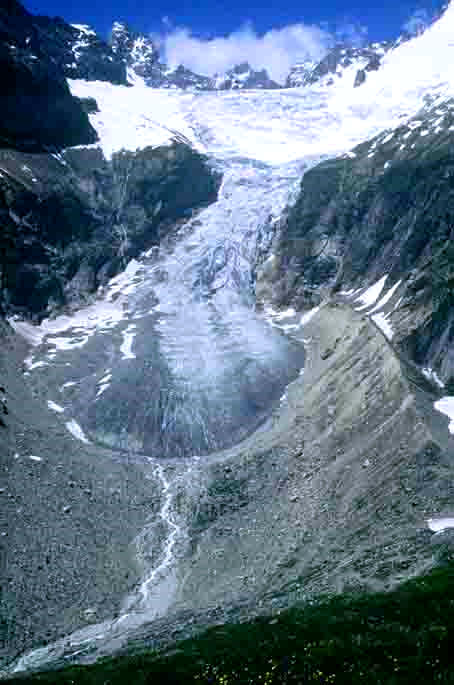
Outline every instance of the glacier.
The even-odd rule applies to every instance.
[[[56,656],[72,659],[99,643],[104,653],[124,642],[128,631],[168,609],[158,601],[157,585],[170,601],[175,588],[171,569],[178,541],[184,544],[184,528],[172,506],[176,487],[189,487],[201,453],[210,453],[239,441],[265,419],[271,406],[277,406],[287,384],[300,373],[305,358],[302,347],[290,338],[293,323],[285,323],[295,312],[260,312],[255,309],[252,274],[260,230],[271,219],[278,219],[292,197],[304,171],[324,158],[350,152],[355,145],[381,133],[383,140],[430,101],[432,105],[454,95],[451,34],[454,23],[454,4],[450,5],[439,21],[421,35],[391,50],[361,88],[353,89],[354,69],[331,86],[256,92],[191,93],[147,88],[138,79],[132,89],[99,82],[70,81],[71,91],[79,97],[95,97],[101,112],[89,115],[106,158],[118,150],[166,145],[174,140],[185,141],[207,155],[224,176],[217,201],[183,225],[156,250],[145,253],[128,265],[89,306],[33,327],[14,320],[10,323],[33,343],[27,373],[40,381],[51,370],[47,401],[56,412],[64,411],[69,430],[112,447],[150,454],[150,464],[163,489],[164,499],[159,515],[168,532],[158,563],[147,570],[137,593],[125,600],[123,614],[116,619],[82,629],[68,638],[22,657],[14,668],[16,672],[41,665]],[[356,300],[375,313],[393,296],[397,285],[379,300],[387,274],[368,290],[355,292]],[[167,459],[176,456],[176,476],[171,480]],[[451,397],[439,406],[452,419]],[[374,321],[392,337],[382,317]],[[66,397],[58,388],[72,387],[71,397]],[[147,530],[141,540],[147,558]],[[132,388],[130,396],[123,395],[125,386]],[[164,438],[154,442],[157,432]]]

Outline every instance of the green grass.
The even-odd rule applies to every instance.
[[[301,608],[286,610],[275,616],[253,620],[248,623],[219,626],[208,630],[198,637],[178,643],[168,656],[149,652],[135,656],[106,659],[91,666],[70,668],[57,672],[39,674],[17,682],[30,682],[46,684],[77,684],[132,685],[174,683],[211,683],[221,685],[236,683],[270,684],[275,683],[306,683],[381,684],[408,683],[412,685],[431,683],[454,683],[454,563],[433,570],[428,576],[407,582],[392,592],[352,596],[343,595]]]

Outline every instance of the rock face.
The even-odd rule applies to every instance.
[[[67,78],[108,81],[114,84],[126,84],[126,66],[122,58],[116,55],[109,45],[97,35],[95,31],[86,25],[70,25],[58,18],[36,17],[35,20],[44,52],[50,57]]]
[[[270,78],[266,70],[254,70],[246,61],[234,67],[222,76],[215,77],[215,85],[218,89],[223,90],[254,89],[275,89],[281,87],[277,83]]]
[[[316,63],[308,61],[295,65],[287,78],[286,87],[302,87],[316,84],[331,85],[337,77],[341,79],[347,69],[352,68],[357,72],[355,85],[359,86],[366,80],[367,72],[378,70],[383,56],[392,47],[392,43],[373,43],[364,47],[354,47],[341,43],[330,49],[320,62]]]
[[[180,65],[175,69],[170,69],[164,65],[161,66],[161,81],[160,86],[168,88],[192,89],[197,90],[214,90],[214,80],[210,77],[197,74],[181,65]],[[147,82],[151,86],[159,84],[155,79]]]
[[[296,64],[292,67],[288,76],[287,77],[285,87],[287,88],[300,87],[305,86],[312,72],[318,63],[311,60],[307,60]]]
[[[264,261],[258,271],[257,289],[280,305],[314,306],[330,290],[361,288],[387,273],[391,284],[401,280],[399,305],[389,318],[395,333],[393,340],[417,363],[437,369],[446,383],[452,383],[454,376],[453,342],[454,338],[453,255],[452,179],[454,171],[452,152],[453,102],[449,100],[435,106],[428,105],[412,120],[389,135],[385,133],[359,146],[347,155],[321,163],[304,175],[298,199],[277,231],[272,253],[273,269]]]
[[[0,145],[29,151],[58,150],[65,146],[94,143],[97,138],[96,133],[89,123],[87,115],[77,100],[71,96],[62,71],[51,53],[46,51],[46,40],[44,40],[40,21],[32,16],[20,5],[13,0],[9,0],[0,10],[0,61],[2,76],[0,87],[2,98],[2,114],[0,126]]]
[[[120,60],[127,68],[130,77],[134,74],[142,78],[151,86],[160,87],[163,81],[163,66],[159,61],[159,55],[158,50],[150,38],[131,30],[125,23],[119,22],[114,22],[111,33],[111,48],[117,60]]]
[[[6,43],[10,52],[31,62],[45,63],[52,66],[54,79],[56,71],[68,78],[80,78],[90,80],[105,80],[117,84],[126,84],[126,67],[123,56],[119,55],[87,25],[71,25],[59,18],[31,15],[15,0],[9,0],[2,8],[0,17],[2,36],[1,41]]]
[[[3,297],[10,311],[28,311],[39,317],[54,307],[78,302],[118,272],[129,260],[154,244],[180,219],[188,217],[193,209],[210,202],[217,196],[218,179],[201,156],[182,142],[156,149],[147,148],[136,153],[124,152],[115,154],[111,162],[107,162],[99,149],[82,149],[68,150],[59,158],[48,155],[33,155],[11,151],[0,151],[0,209],[4,239],[1,266],[3,282]]]

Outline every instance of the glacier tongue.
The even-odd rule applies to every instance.
[[[41,383],[45,377],[49,388],[48,401],[57,403],[63,399],[55,389],[73,384],[70,392],[65,392],[64,403],[68,426],[80,425],[80,435],[113,448],[130,450],[156,457],[179,457],[202,454],[233,445],[255,429],[278,402],[287,383],[297,376],[303,363],[303,348],[270,326],[254,309],[253,276],[259,229],[284,208],[292,188],[303,172],[304,161],[275,167],[245,157],[216,162],[225,173],[218,200],[162,241],[160,248],[153,248],[129,264],[123,273],[113,279],[95,302],[72,315],[44,321],[34,338],[37,343],[27,363],[32,382]]]

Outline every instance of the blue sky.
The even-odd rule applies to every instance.
[[[196,34],[203,37],[228,34],[236,30],[247,22],[251,23],[259,34],[271,29],[301,22],[307,24],[327,25],[330,30],[350,24],[366,26],[372,39],[389,39],[397,36],[402,26],[416,10],[423,9],[432,12],[440,6],[440,0],[421,0],[421,2],[408,0],[383,0],[369,4],[363,0],[291,0],[286,2],[281,0],[247,0],[199,0],[195,2],[183,2],[179,0],[154,0],[148,4],[140,0],[115,0],[109,3],[97,3],[92,0],[80,0],[70,3],[59,0],[26,0],[25,5],[31,12],[63,17],[70,22],[92,24],[100,33],[107,35],[113,20],[118,18],[128,22],[140,31],[147,32],[164,30],[162,20],[166,17],[173,26],[188,28]]]

